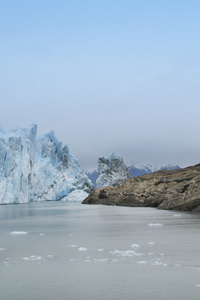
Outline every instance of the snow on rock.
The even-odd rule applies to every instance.
[[[99,158],[98,163],[98,172],[99,176],[97,179],[97,188],[103,188],[107,186],[118,186],[130,178],[131,178],[131,175],[128,169],[124,163],[122,158],[115,153],[117,152],[112,152],[109,156],[108,158],[102,157]]]
[[[0,204],[19,203],[26,203],[32,201],[57,200],[83,200],[93,188],[93,185],[83,170],[78,161],[74,156],[69,154],[69,150],[67,146],[58,141],[53,131],[38,138],[37,137],[37,125],[31,125],[26,128],[19,128],[8,130],[0,128]]]

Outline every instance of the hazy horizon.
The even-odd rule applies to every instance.
[[[34,0],[28,1],[3,1],[0,5],[0,28],[2,44],[0,50],[1,74],[0,72],[1,126],[11,128],[16,126],[25,127],[32,123],[38,124],[38,136],[54,130],[56,137],[65,144],[69,144],[70,153],[76,156],[83,167],[88,169],[97,167],[98,156],[108,156],[114,149],[126,162],[131,161],[153,164],[175,164],[183,167],[199,163],[200,151],[199,133],[200,123],[199,113],[200,109],[200,60],[199,56],[200,48],[199,32],[200,26],[199,12],[200,6],[199,1],[164,1],[148,0],[135,1],[125,0],[96,2],[89,0],[82,1],[78,0],[72,1]]]

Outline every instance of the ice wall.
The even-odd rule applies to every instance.
[[[17,203],[26,203],[32,201],[57,200],[83,200],[93,188],[93,185],[74,156],[69,154],[69,150],[67,146],[58,141],[53,131],[38,138],[37,137],[37,125],[31,125],[26,128],[19,128],[11,130],[0,128],[0,204]]]

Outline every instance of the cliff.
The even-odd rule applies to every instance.
[[[81,203],[88,204],[96,204],[113,205],[139,207],[156,207],[160,209],[178,210],[187,211],[193,211],[200,212],[200,164],[182,169],[173,170],[169,171],[165,170],[158,171],[154,173],[132,178],[128,180],[118,187],[110,187],[100,188],[91,192],[87,198]]]

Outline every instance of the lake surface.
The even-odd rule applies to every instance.
[[[62,300],[112,300],[116,299],[129,300],[161,300],[178,299],[196,300],[200,299],[200,214],[184,213],[169,211],[163,211],[152,208],[136,208],[113,206],[95,206],[58,202],[45,202],[16,205],[0,206],[0,300],[31,300],[35,299]]]

